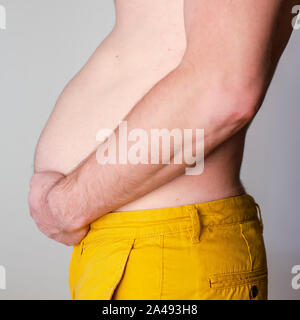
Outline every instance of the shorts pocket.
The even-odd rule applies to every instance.
[[[72,257],[70,272],[72,299],[77,300],[109,300],[113,297],[114,292],[122,278],[128,259],[134,243],[134,239],[124,239],[122,240],[109,240],[95,241],[95,243],[91,243],[82,250],[77,249],[77,254]]]
[[[209,284],[211,289],[215,291],[216,295],[216,299],[224,299],[247,300],[253,300],[251,299],[263,300],[267,299],[268,274],[266,268],[251,271],[234,273],[224,274],[211,275],[209,278]]]

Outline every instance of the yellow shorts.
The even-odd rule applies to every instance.
[[[245,195],[199,204],[168,208],[126,212],[116,212],[107,214],[91,224],[90,231],[80,244],[74,247],[70,268],[69,282],[73,299],[120,300],[164,300],[243,299],[267,299],[267,262],[262,232],[263,228],[260,212],[252,197]]]

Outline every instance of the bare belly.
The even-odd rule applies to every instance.
[[[137,0],[127,1],[128,6],[123,8],[124,2],[116,1],[117,17],[117,24],[113,31],[100,45],[84,67],[69,83],[61,94],[41,136],[36,150],[35,165],[35,171],[53,170],[66,174],[73,169],[96,148],[96,135],[99,130],[105,128],[114,129],[118,124],[142,97],[161,79],[179,64],[185,49],[185,38],[183,14],[183,0],[153,1],[151,7],[137,5]],[[244,143],[244,131],[222,145],[205,160],[205,169],[203,174],[199,176],[182,176],[119,209],[121,211],[175,206],[208,201],[233,196],[243,192],[243,188],[240,182],[239,175]],[[125,12],[129,6],[133,6],[130,12]],[[126,19],[130,14],[130,20]]]

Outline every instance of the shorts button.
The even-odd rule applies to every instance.
[[[250,292],[250,298],[252,299],[256,298],[258,294],[258,290],[257,286],[252,286]]]

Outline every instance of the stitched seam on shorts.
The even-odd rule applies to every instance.
[[[118,268],[117,269],[114,274],[114,278],[119,274],[122,269],[124,269],[123,271],[117,278],[114,282],[112,286],[107,289],[108,291],[108,296],[109,298],[105,300],[110,300],[117,286],[121,279],[126,267],[126,263],[128,259],[133,246],[134,241],[133,240],[127,250],[128,250],[121,261]]]
[[[105,238],[97,239],[93,240],[85,241],[84,242],[80,256],[81,256],[85,255],[85,251],[91,246],[95,244],[101,243],[103,239],[104,240],[113,240],[113,243],[116,243],[126,241],[134,241],[134,238],[130,237],[132,238],[127,238],[119,239],[121,238],[116,239],[112,238]]]
[[[190,230],[191,230],[191,226],[187,227],[186,227],[179,230],[166,232],[161,232],[149,234],[146,235],[141,237],[137,237],[137,239],[144,239],[148,238],[155,237],[163,235],[177,234],[180,233]]]
[[[267,278],[267,269],[265,268],[260,268],[250,271],[235,272],[229,273],[220,273],[212,275],[209,276],[208,280],[210,287],[210,288],[217,289],[233,288],[236,287],[248,285],[254,283],[262,282],[266,280]],[[244,279],[237,279],[239,280],[231,279],[225,279],[221,277],[228,277],[237,275],[242,275],[244,274],[250,274]],[[234,283],[230,285],[226,284],[221,284],[227,282],[230,281]],[[253,273],[259,273],[257,274],[253,276]],[[218,278],[214,280],[213,281],[213,277]],[[220,278],[222,279],[217,279]]]
[[[203,227],[207,227],[214,228],[222,229],[223,227],[234,226],[249,222],[258,220],[257,217],[248,217],[246,218],[238,221],[227,223],[213,223],[203,224]]]
[[[217,284],[211,283],[210,284],[210,288],[216,290],[228,289],[233,288],[241,287],[250,285],[259,283],[267,281],[266,280],[266,275],[262,276],[260,277],[262,278],[256,278],[249,280],[251,279],[246,280],[243,282],[238,283],[234,283],[231,285],[224,285],[222,286],[219,282],[220,286],[215,285]]]
[[[263,272],[267,272],[267,268],[265,267],[261,267],[263,268],[258,268],[253,270],[249,270],[237,272],[231,272],[219,273],[211,274],[210,277],[216,277],[220,276],[220,277],[224,276],[239,275],[250,273]]]
[[[145,223],[149,224],[147,226],[148,228],[157,226],[174,224],[177,225],[180,223],[189,222],[190,220],[190,216],[185,216],[181,217],[176,217],[169,220],[170,221],[163,219],[165,220],[158,220],[154,222],[151,223],[146,221],[144,222],[139,222],[141,227],[142,227],[146,224]],[[96,228],[91,229],[94,230],[107,230],[112,229],[110,230],[116,229],[116,230],[128,228],[139,228],[139,226],[137,227],[133,227],[129,225],[125,226],[127,225],[118,224],[118,225],[111,227],[112,226],[102,227],[98,229]]]
[[[224,227],[238,225],[248,222],[257,220],[257,218],[247,218],[242,221],[234,222],[233,223],[207,224],[202,226],[203,229],[210,228],[222,229]],[[144,239],[162,235],[166,235],[175,234],[187,231],[193,231],[192,226],[190,226],[174,231],[164,232],[150,233],[144,236],[139,236],[135,238],[137,239]],[[99,241],[106,240],[122,241],[131,239],[131,237],[117,238],[117,240],[115,240],[114,236],[108,236],[106,237],[99,237],[99,239],[95,238],[95,240],[85,240],[85,246],[87,246],[91,243],[95,243]]]
[[[161,247],[161,272],[160,285],[160,289],[159,300],[162,300],[163,281],[164,279],[164,235],[161,235],[160,239]]]
[[[249,257],[251,269],[252,272],[253,270],[253,261],[251,252],[249,243],[245,236],[243,232],[242,226],[240,223],[240,229],[241,235],[244,240],[247,247]]]
[[[134,238],[139,239],[145,239],[162,235],[162,234],[165,235],[176,234],[188,231],[192,232],[193,231],[192,226],[189,226],[175,231],[163,232],[151,233],[144,236],[138,236]],[[223,227],[238,225],[248,222],[252,221],[256,221],[257,218],[252,218],[248,219],[241,222],[237,222],[224,224],[211,224],[203,225],[202,227],[204,231],[207,228],[213,228],[220,229]],[[106,237],[102,237],[96,238],[93,240],[87,239],[89,240],[85,240],[85,247],[87,247],[90,243],[94,244],[95,243],[107,240],[114,240],[114,242],[116,242],[133,239],[130,237],[118,238],[115,240],[114,236],[108,236]]]
[[[189,228],[184,228],[180,230],[167,232],[161,232],[148,234],[144,236],[140,237],[140,236],[135,237],[135,239],[145,239],[159,236],[163,235],[167,235],[181,233],[187,231],[192,230],[192,227],[187,227]],[[85,245],[86,247],[90,244],[94,244],[98,242],[101,242],[102,240],[114,240],[114,243],[115,242],[117,242],[133,239],[129,237],[119,238],[113,238],[115,237],[111,236],[109,237],[100,237],[97,239],[96,237],[94,240],[90,239],[87,241],[85,241]],[[114,239],[117,239],[115,240]]]

